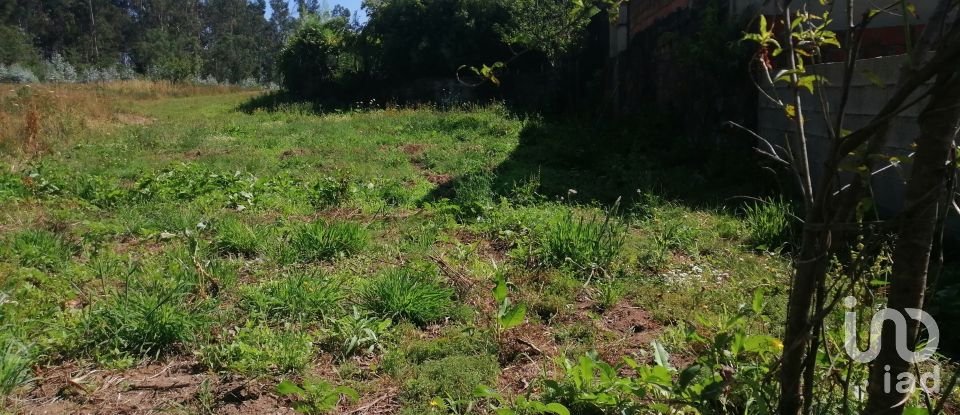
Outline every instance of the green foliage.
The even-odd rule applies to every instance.
[[[249,257],[255,256],[259,252],[262,242],[257,230],[241,221],[235,218],[229,217],[216,223],[216,236],[215,245],[220,252],[241,255]]]
[[[277,393],[282,396],[290,398],[294,401],[293,408],[298,412],[304,414],[324,414],[333,411],[343,399],[350,401],[355,401],[359,399],[359,395],[354,389],[344,386],[336,386],[326,381],[318,379],[306,379],[299,385],[287,380],[280,382],[277,386]]]
[[[298,273],[291,275],[286,275],[276,280],[266,282],[256,286],[243,287],[241,305],[252,313],[275,322],[316,322],[330,316],[339,308],[344,296],[339,283],[329,278],[318,275],[303,273]]]
[[[381,319],[364,314],[354,306],[352,313],[331,321],[332,326],[329,330],[329,336],[339,354],[343,357],[349,357],[356,353],[371,353],[384,350],[383,341],[392,323],[391,319]]]
[[[748,233],[748,242],[758,249],[765,250],[774,250],[781,247],[790,240],[789,232],[793,215],[791,205],[782,199],[768,199],[743,207],[744,220]]]
[[[453,291],[437,283],[434,277],[426,272],[409,268],[398,268],[387,272],[369,282],[362,294],[362,302],[366,308],[384,317],[405,319],[419,325],[424,325],[441,320],[448,315],[452,307]]]
[[[497,333],[501,333],[523,323],[526,315],[526,306],[523,304],[513,305],[511,301],[508,297],[508,290],[506,278],[504,274],[498,274],[496,284],[492,291],[493,298],[498,307],[496,315],[496,325]]]
[[[548,1],[526,0],[500,0],[499,2],[507,11],[510,18],[496,27],[504,42],[520,50],[534,50],[542,53],[550,59],[558,59],[579,45],[586,32],[586,28],[592,17],[601,11],[592,1]]]
[[[12,336],[2,335],[0,338],[0,403],[3,403],[3,397],[7,396],[16,389],[30,381],[32,376],[31,366],[33,362],[30,355],[30,351]]]
[[[403,396],[409,400],[422,402],[435,397],[447,397],[458,401],[470,398],[474,390],[478,385],[490,383],[498,375],[500,368],[494,356],[467,356],[458,355],[427,361],[413,369],[415,374],[405,382],[403,389]]]
[[[367,229],[358,223],[348,222],[341,222],[327,223],[323,221],[318,221],[295,228],[289,238],[289,247],[296,259],[303,262],[324,261],[350,256],[360,252],[368,245],[369,237]]]
[[[124,287],[118,290],[111,296],[92,305],[82,314],[76,327],[72,327],[72,341],[76,352],[86,355],[109,358],[130,356],[137,357],[158,356],[195,341],[198,334],[209,322],[209,303],[192,300],[192,285],[162,281],[143,281],[129,278]]]
[[[338,179],[331,177],[324,177],[312,185],[311,190],[308,196],[312,205],[317,208],[323,208],[340,205],[349,195],[349,181],[342,179]]]
[[[367,10],[369,20],[364,30],[371,46],[375,46],[374,53],[379,59],[382,73],[399,80],[421,77],[451,76],[461,64],[473,65],[496,60],[508,52],[496,33],[495,25],[508,19],[507,11],[497,2],[486,0],[398,0],[385,2],[369,2]]]
[[[59,235],[51,232],[39,230],[27,230],[14,234],[10,243],[11,251],[15,254],[21,265],[48,271],[55,271],[61,269],[72,254],[72,247]]]
[[[456,182],[454,190],[455,194],[454,198],[454,202],[459,207],[458,218],[462,220],[474,219],[480,216],[493,207],[493,192],[492,188],[493,178],[492,174],[488,172],[481,172],[466,175]]]
[[[622,249],[625,239],[625,228],[614,215],[613,208],[602,221],[596,218],[588,219],[582,217],[578,218],[571,213],[553,219],[541,243],[542,257],[545,263],[555,266],[572,266],[580,270],[590,270],[607,268]]]
[[[303,19],[296,30],[289,38],[280,53],[278,59],[278,69],[282,76],[283,85],[286,90],[304,96],[318,96],[331,88],[331,84],[338,69],[339,54],[344,53],[346,38],[350,35],[346,22],[341,19],[332,19],[324,20],[314,16],[310,16]]]
[[[225,370],[249,376],[261,376],[271,374],[302,373],[312,361],[314,352],[312,339],[309,334],[293,329],[273,329],[269,327],[248,322],[245,326],[236,329],[236,333],[228,342],[204,346],[199,353],[201,362],[215,370]]]

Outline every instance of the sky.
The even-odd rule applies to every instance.
[[[362,12],[361,8],[361,4],[362,0],[326,0],[331,8],[338,4],[343,6],[347,8],[351,11],[351,14],[355,14],[358,12]],[[291,12],[296,15],[297,13],[297,0],[288,0],[290,7]],[[269,16],[271,12],[268,2],[267,12]],[[361,21],[365,20],[361,14]]]

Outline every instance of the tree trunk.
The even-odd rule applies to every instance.
[[[960,75],[957,61],[945,66],[938,75],[930,100],[919,117],[920,134],[916,141],[917,151],[906,191],[904,210],[901,214],[897,241],[893,257],[893,266],[889,289],[888,307],[903,313],[907,324],[907,339],[902,339],[913,351],[920,323],[903,311],[907,308],[922,309],[932,248],[943,198],[948,196],[947,185],[953,147],[960,118]],[[910,363],[899,356],[896,349],[895,323],[887,319],[882,328],[880,353],[871,368],[867,414],[901,414],[909,394],[897,392],[897,374],[913,372]]]

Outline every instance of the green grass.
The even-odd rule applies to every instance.
[[[302,262],[325,261],[350,256],[358,253],[368,245],[369,239],[368,231],[361,225],[353,222],[341,222],[327,223],[323,221],[317,221],[312,223],[300,226],[293,230],[285,244],[289,244],[288,248],[296,260]]]
[[[333,315],[340,307],[344,296],[339,283],[327,277],[315,274],[296,273],[292,275],[283,275],[279,279],[265,282],[258,285],[252,285],[241,288],[242,295],[241,306],[252,314],[277,323],[290,322],[316,322]]]
[[[251,257],[257,255],[263,244],[262,235],[260,230],[250,226],[235,218],[226,218],[215,225],[217,235],[215,240],[215,244],[218,250],[225,253],[241,255]]]
[[[222,343],[211,344],[202,348],[199,353],[201,362],[213,370],[232,372],[255,377],[271,374],[295,374],[302,373],[312,361],[314,352],[313,341],[310,335],[302,332],[273,329],[266,326],[248,324],[236,329],[236,335]]]
[[[139,379],[144,366],[199,359],[198,408],[223,409],[230,392],[216,389],[224,378],[269,392],[282,380],[318,376],[328,383],[356,388],[364,401],[396,389],[399,413],[426,413],[433,398],[469,399],[477,382],[495,386],[501,367],[525,362],[522,357],[501,364],[502,357],[529,355],[543,365],[593,349],[642,353],[605,324],[635,306],[653,317],[682,354],[702,349],[699,345],[682,345],[674,326],[711,333],[701,321],[715,321],[741,305],[759,286],[766,289],[771,314],[783,308],[789,260],[754,249],[778,230],[776,211],[749,213],[716,202],[742,192],[702,181],[711,175],[667,152],[667,138],[646,130],[520,117],[497,105],[440,111],[429,108],[315,113],[306,105],[275,111],[237,112],[249,93],[131,101],[123,108],[153,121],[142,125],[93,126],[74,141],[30,162],[0,156],[0,326],[10,333],[0,341],[0,393],[24,398],[26,383],[41,384],[49,392],[49,372],[79,366]],[[495,274],[509,276],[511,301],[527,305],[526,324],[495,336],[490,292]],[[515,340],[516,336],[539,346],[542,356]],[[777,335],[779,326],[756,327],[758,333]],[[82,413],[96,408],[75,406],[66,411]],[[610,215],[618,196],[623,206]],[[108,387],[104,393],[129,393]]]
[[[382,275],[370,281],[362,294],[362,302],[367,309],[384,317],[405,319],[420,325],[436,322],[448,316],[453,306],[452,300],[453,292],[448,288],[442,286],[430,275],[423,271],[406,268],[401,268],[388,271]]]
[[[49,271],[58,270],[64,266],[71,255],[71,247],[61,236],[48,231],[36,230],[26,230],[13,235],[10,244],[10,248],[22,266],[36,268]]]

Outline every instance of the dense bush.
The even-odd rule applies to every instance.
[[[324,91],[324,88],[329,87],[337,70],[339,56],[344,50],[345,38],[349,35],[346,22],[342,19],[322,20],[316,17],[308,17],[303,20],[295,32],[289,39],[280,53],[278,60],[278,68],[283,80],[283,86],[289,91],[302,95],[317,95]]]
[[[29,69],[18,64],[14,64],[7,66],[0,64],[0,83],[35,83],[39,82],[38,77]]]
[[[78,81],[78,75],[76,70],[73,65],[68,62],[63,56],[58,53],[54,53],[49,60],[45,62],[46,71],[45,76],[46,81],[56,83],[70,83]]]

